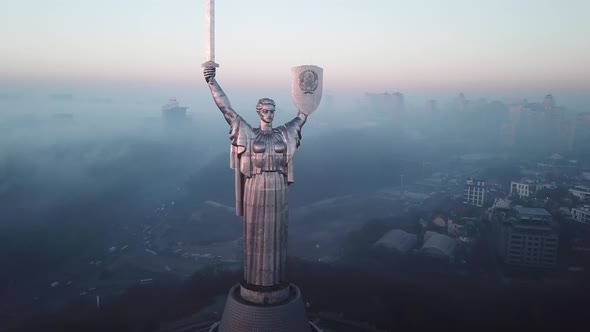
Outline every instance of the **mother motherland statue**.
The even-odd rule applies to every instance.
[[[230,166],[235,172],[236,215],[243,216],[244,279],[230,290],[221,320],[210,328],[210,332],[299,332],[319,331],[317,327],[308,322],[300,290],[286,279],[288,223],[288,187],[293,181],[293,157],[300,144],[302,128],[310,114],[318,108],[322,93],[323,70],[315,66],[301,66],[292,68],[291,94],[298,109],[297,115],[290,121],[278,127],[272,127],[276,108],[275,102],[269,98],[261,98],[255,106],[259,119],[259,126],[254,128],[233,109],[228,98],[216,80],[214,25],[214,0],[206,0],[206,19],[207,29],[206,50],[207,60],[203,65],[205,79],[215,102],[229,126],[230,152]]]
[[[236,215],[243,216],[244,278],[240,284],[231,290],[218,331],[266,331],[268,326],[274,326],[267,331],[309,331],[310,327],[305,317],[305,311],[299,289],[286,281],[286,271],[288,227],[288,186],[294,181],[293,170],[293,157],[300,144],[302,128],[311,112],[315,111],[321,98],[322,69],[315,66],[300,66],[292,69],[292,96],[299,109],[296,116],[290,121],[278,127],[272,127],[276,106],[271,98],[261,98],[255,106],[259,119],[259,126],[254,128],[233,110],[228,98],[216,80],[216,65],[212,62],[204,64],[204,76],[215,102],[229,126],[230,152],[230,166],[235,172]],[[254,324],[247,328],[243,324]]]
[[[293,182],[293,171],[292,158],[301,140],[301,130],[308,116],[300,110],[294,119],[279,127],[272,127],[276,105],[272,99],[262,98],[257,102],[256,111],[260,119],[259,127],[254,128],[233,110],[227,97],[215,79],[215,67],[206,67],[204,73],[215,102],[230,127],[230,167],[235,170],[236,214],[244,217],[244,279],[247,285],[263,287],[278,287],[285,281],[285,269],[287,250],[288,204],[288,185]]]
[[[244,280],[241,286],[242,297],[258,302],[267,303],[279,302],[288,295],[288,285],[285,274],[286,270],[288,223],[288,187],[293,181],[293,157],[300,144],[302,127],[306,122],[308,114],[300,109],[294,119],[280,126],[273,128],[273,122],[276,104],[272,99],[262,98],[257,102],[256,111],[259,117],[259,126],[254,128],[235,112],[226,95],[216,80],[216,67],[212,64],[204,67],[204,75],[214,100],[230,127],[230,167],[235,170],[236,214],[244,217]],[[300,71],[296,84],[302,92],[311,96],[320,86],[321,68],[313,66],[302,66],[293,69]],[[250,291],[262,291],[266,296],[255,300]]]

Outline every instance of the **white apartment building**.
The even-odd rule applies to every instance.
[[[572,219],[578,222],[585,224],[590,225],[590,207],[589,205],[585,205],[582,207],[577,208],[573,208],[572,207],[571,214]]]
[[[484,206],[486,195],[486,182],[481,180],[467,179],[466,182],[464,192],[464,204],[468,204],[480,207]]]
[[[532,195],[533,195],[537,188],[536,189],[536,184],[534,181],[528,180],[523,180],[521,181],[513,181],[511,182],[510,193],[511,196],[518,196],[521,198],[528,197]]]
[[[570,193],[581,200],[590,201],[590,186],[582,185],[577,185],[570,189],[569,190]]]

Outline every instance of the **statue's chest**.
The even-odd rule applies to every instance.
[[[259,130],[255,130],[255,135],[254,139],[252,143],[252,152],[255,154],[282,154],[286,152],[287,146],[283,140],[280,132],[276,130],[272,132],[268,133],[263,132]]]
[[[287,147],[280,132],[278,131],[267,133],[256,130],[254,138],[252,142],[252,153],[254,165],[259,171],[282,171],[286,162],[286,158],[285,158]]]

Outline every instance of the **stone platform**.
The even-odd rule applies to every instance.
[[[254,286],[243,283],[240,286],[240,298],[250,303],[264,305],[274,305],[282,303],[288,301],[291,295],[291,284],[286,284],[282,286],[270,287],[266,287]]]
[[[297,286],[291,284],[289,287],[289,295],[287,299],[281,303],[261,305],[251,303],[243,299],[240,295],[241,285],[236,285],[230,290],[221,321],[212,326],[209,332],[315,332],[320,330],[308,321],[300,290]]]

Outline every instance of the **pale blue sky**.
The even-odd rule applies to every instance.
[[[296,0],[217,0],[217,61],[222,65],[218,76],[230,84],[255,86],[288,81],[291,66],[312,63],[325,67],[325,85],[334,89],[360,87],[366,90],[389,90],[393,87],[423,87],[477,85],[482,87],[519,86],[526,88],[567,88],[584,89],[590,85],[590,19],[590,1],[584,0],[468,0],[404,0]],[[192,84],[202,78],[200,65],[204,60],[204,0],[0,0],[0,80],[94,82],[183,82]]]

